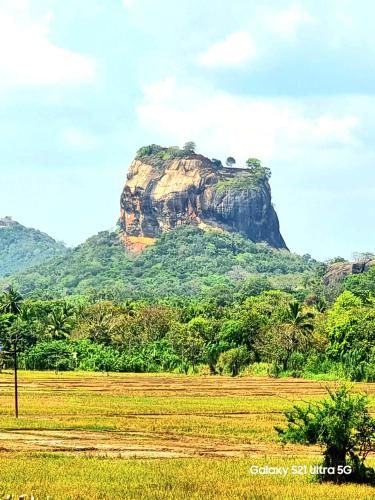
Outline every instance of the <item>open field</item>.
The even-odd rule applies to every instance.
[[[10,372],[0,374],[0,498],[8,494],[33,494],[40,498],[126,498],[375,498],[375,489],[369,487],[322,485],[312,482],[310,476],[251,476],[248,472],[250,465],[291,466],[319,463],[319,449],[289,445],[283,448],[277,441],[274,426],[283,423],[283,411],[297,401],[306,401],[323,397],[325,383],[298,379],[274,379],[262,377],[245,377],[239,378],[172,375],[67,373],[20,372],[20,419],[13,418],[13,380]],[[366,391],[370,395],[371,407],[375,413],[375,384],[354,384],[354,390]]]

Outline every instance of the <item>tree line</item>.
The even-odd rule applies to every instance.
[[[161,298],[154,300],[104,300],[99,297],[73,296],[50,300],[37,300],[23,297],[12,287],[8,287],[0,298],[0,341],[4,351],[10,351],[16,341],[21,367],[27,369],[92,370],[142,372],[173,371],[188,373],[200,372],[237,375],[243,372],[251,373],[259,370],[272,376],[290,375],[296,377],[324,374],[355,380],[375,381],[375,300],[372,286],[375,269],[363,275],[348,278],[339,294],[331,302],[316,290],[300,299],[295,294],[279,290],[256,288],[238,295],[235,300],[226,301],[211,295],[204,300],[184,297]],[[11,360],[5,357],[2,364],[11,364]]]

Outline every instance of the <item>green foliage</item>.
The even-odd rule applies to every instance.
[[[236,162],[236,161],[233,157],[229,156],[226,160],[226,164],[228,167],[232,167]]]
[[[219,358],[217,364],[217,368],[220,373],[229,374],[232,376],[237,376],[240,372],[242,368],[244,368],[250,359],[250,354],[247,349],[243,346],[239,347],[233,348],[227,351],[222,353]]]
[[[372,380],[374,373],[369,367],[373,366],[375,341],[375,309],[373,304],[364,304],[360,298],[348,291],[344,291],[337,299],[332,308],[328,311],[326,328],[330,344],[328,351],[329,358],[342,363],[349,378],[353,380]]]
[[[182,150],[177,146],[171,146],[167,148],[154,144],[142,147],[137,151],[136,155],[136,159],[152,159],[152,158],[166,161],[168,160],[172,160],[176,158],[182,158],[190,156],[195,150],[195,144],[192,142],[187,142]]]
[[[20,360],[25,369],[38,370],[49,370],[53,369],[59,371],[74,370],[73,345],[62,340],[54,340],[52,341],[47,341],[41,342],[32,347],[29,348],[24,351]]]
[[[171,146],[173,147],[168,147],[167,149],[162,151],[158,156],[163,160],[172,160],[178,158],[182,158],[187,157],[190,153],[176,146]]]
[[[185,363],[192,364],[193,370],[199,362],[204,361],[205,348],[213,341],[213,333],[212,324],[207,320],[203,318],[194,318],[185,324],[174,322],[171,327],[168,333],[168,340],[174,349]],[[206,351],[206,356],[210,357],[210,353]],[[215,363],[213,360],[213,367]]]
[[[1,297],[0,304],[0,308],[1,312],[15,315],[19,315],[21,311],[22,306],[23,298],[15,288],[10,284],[4,291]]]
[[[217,182],[214,186],[216,192],[221,193],[232,190],[254,190],[260,187],[265,179],[261,176],[249,174]]]
[[[155,371],[164,370],[193,371],[203,364],[212,373],[219,371],[235,374],[250,362],[269,363],[268,373],[274,376],[315,376],[345,377],[354,380],[375,381],[375,301],[373,291],[373,271],[348,278],[345,283],[346,290],[331,303],[321,280],[324,268],[309,255],[298,256],[286,251],[275,250],[265,244],[256,244],[236,233],[205,231],[193,226],[183,226],[173,231],[163,234],[154,246],[137,255],[127,254],[117,232],[102,232],[64,254],[3,280],[0,285],[12,284],[0,298],[0,343],[10,351],[16,342],[25,366],[44,369],[79,369],[125,371]]]
[[[344,258],[340,256],[338,256],[327,260],[326,262],[328,265],[332,265],[336,263],[344,263],[348,261]]]
[[[130,299],[178,296],[185,297],[208,298],[219,303],[221,299],[218,294],[226,301],[238,292],[242,298],[270,286],[266,279],[261,280],[259,276],[249,279],[251,274],[283,275],[313,271],[318,264],[315,260],[307,262],[300,257],[287,251],[279,251],[263,244],[256,244],[236,233],[223,233],[204,231],[194,226],[185,226],[162,235],[155,246],[146,249],[142,254],[135,256],[127,254],[116,232],[101,232],[73,250],[69,250],[66,256],[57,258],[15,275],[11,280],[25,296],[48,298],[75,295],[86,295],[94,300],[107,299],[119,302]],[[238,273],[244,279],[237,280]]]
[[[140,349],[133,351],[121,350],[112,346],[108,346],[83,339],[75,342],[65,340],[40,342],[34,346],[28,348],[20,355],[20,364],[24,369],[35,370],[53,370],[60,371],[73,370],[129,372],[145,372],[172,371],[182,364],[181,359],[166,340],[158,341],[143,345]]]
[[[288,303],[281,303],[277,310],[273,311],[264,333],[258,342],[258,348],[265,358],[273,364],[276,372],[291,369],[298,376],[300,371],[291,365],[291,359],[294,354],[308,352],[312,345],[313,341],[311,334],[314,328],[313,323],[313,313],[305,308],[295,300]]]
[[[270,362],[269,374],[276,377],[285,374],[294,376],[327,374],[331,376],[345,376],[353,380],[375,380],[375,344],[374,340],[375,302],[371,300],[364,301],[346,290],[330,308],[317,308],[315,301],[304,304],[296,300],[297,293],[288,293],[278,290],[268,290],[269,282],[260,276],[241,279],[245,273],[239,271],[237,262],[236,272],[231,274],[234,279],[219,274],[205,275],[211,262],[207,260],[201,277],[202,283],[201,295],[164,297],[121,300],[120,296],[112,291],[112,300],[108,300],[107,292],[88,293],[88,297],[72,296],[51,300],[30,299],[24,300],[15,289],[9,287],[0,299],[2,310],[0,317],[0,342],[10,351],[16,341],[28,367],[38,368],[107,370],[122,371],[194,370],[203,363],[215,374],[218,370],[236,375],[238,366],[253,362]],[[242,259],[241,238],[227,240],[228,235],[209,235],[219,239],[200,240],[200,234],[192,231],[190,242],[198,235],[198,241],[211,256],[211,241],[222,245],[221,252]],[[155,247],[144,262],[154,267],[152,257]],[[162,255],[168,259],[171,246],[169,241]],[[268,247],[262,247],[259,254],[263,259]],[[179,259],[174,260],[174,272],[178,271]],[[186,254],[186,249],[179,247],[176,239],[176,249]],[[72,352],[79,352],[73,366]],[[252,252],[258,252],[257,246],[253,245]],[[147,274],[139,277],[143,280],[148,278]],[[132,258],[133,265],[140,257]]]
[[[246,343],[246,335],[247,331],[245,321],[238,319],[226,319],[222,324],[219,333],[219,337],[220,343],[223,347],[222,351],[242,345]]]
[[[69,295],[89,295],[95,290],[110,290],[112,296],[118,285],[123,290],[121,284],[124,280],[129,262],[125,255],[124,248],[116,232],[103,232],[91,238],[81,245],[67,252],[64,256],[58,257],[20,273],[11,279],[4,280],[4,284],[14,281],[24,295],[32,295],[34,299],[38,297],[47,298],[63,297]]]
[[[0,224],[0,253],[1,257],[0,264],[0,276],[8,275],[39,263],[58,255],[63,255],[66,251],[65,246],[61,243],[56,242],[53,238],[42,232],[31,228],[27,228],[16,222],[8,218],[9,222],[4,226]]]
[[[259,160],[255,158],[249,158],[246,162],[246,164],[252,174],[258,181],[265,182],[269,180],[271,176],[271,170],[267,167],[263,167],[260,160]]]
[[[196,149],[196,145],[195,142],[191,141],[189,141],[184,144],[183,149],[186,153],[194,153]]]
[[[143,158],[147,156],[155,155],[163,151],[165,148],[155,144],[151,144],[151,145],[141,147],[137,152],[136,154],[136,158]]]
[[[211,161],[217,169],[218,168],[222,168],[223,166],[221,160],[214,158],[212,158]]]
[[[250,158],[246,160],[246,163],[249,168],[251,168],[256,169],[261,167],[261,162],[259,159],[255,158]]]
[[[346,481],[375,483],[375,471],[371,468],[367,468],[364,462],[369,453],[375,451],[375,419],[371,417],[368,411],[368,401],[366,397],[361,395],[352,396],[344,385],[335,391],[328,390],[329,397],[321,403],[309,404],[306,408],[296,405],[291,410],[285,413],[288,424],[284,429],[276,428],[281,440],[285,443],[289,442],[306,444],[310,445],[319,444],[324,448],[324,456],[323,467],[329,468],[320,475],[322,480],[333,481],[339,483]],[[344,474],[339,471],[349,465],[352,473]]]
[[[366,301],[372,297],[375,297],[375,266],[371,266],[369,270],[363,273],[350,275],[344,281],[344,288],[363,300]]]

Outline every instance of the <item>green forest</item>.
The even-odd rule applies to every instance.
[[[64,244],[56,241],[47,234],[35,229],[26,227],[8,217],[0,219],[0,276],[8,275],[44,261],[55,256],[62,255],[66,252],[66,248]]]
[[[365,273],[350,276],[329,286],[322,281],[329,263],[319,263],[307,255],[299,256],[284,250],[275,250],[264,244],[255,244],[238,234],[222,232],[206,232],[194,227],[185,226],[163,235],[154,246],[137,255],[126,253],[118,231],[100,233],[74,249],[1,280],[5,290],[1,297],[0,333],[3,350],[10,351],[17,347],[21,367],[27,369],[82,370],[144,372],[168,371],[182,373],[225,374],[236,375],[258,373],[273,376],[344,378],[357,381],[375,381],[375,267]],[[12,360],[4,354],[1,361],[4,367],[11,366]]]
[[[136,299],[154,300],[173,296],[199,298],[211,297],[226,302],[251,294],[253,289],[259,291],[275,288],[304,294],[303,282],[313,278],[316,273],[324,273],[325,266],[306,255],[301,257],[285,250],[276,250],[263,243],[254,243],[237,233],[205,231],[193,226],[183,226],[173,231],[164,233],[155,245],[138,254],[126,253],[119,232],[102,232],[73,249],[69,249],[65,255],[59,256],[2,280],[3,286],[11,282],[24,295],[41,298],[53,298],[71,295],[99,296],[117,300]]]

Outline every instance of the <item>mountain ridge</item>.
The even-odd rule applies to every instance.
[[[10,274],[20,271],[49,259],[54,256],[61,255],[67,250],[63,243],[57,241],[46,233],[36,229],[27,227],[19,223],[9,216],[0,218],[0,276],[4,276]]]

